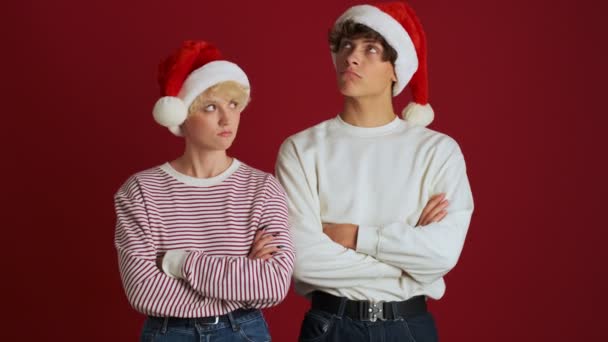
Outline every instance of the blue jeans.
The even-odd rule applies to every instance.
[[[383,321],[379,320],[375,322],[355,320],[348,317],[319,310],[309,310],[305,316],[301,328],[299,342],[336,342],[340,341],[357,342],[432,342],[438,341],[437,331],[432,315],[428,312],[418,315]]]
[[[262,342],[271,341],[268,327],[260,310],[246,310],[240,309],[236,311],[220,317],[217,323],[213,321],[194,318],[188,319],[181,319],[148,317],[145,322],[140,338],[140,342],[188,342],[192,341],[201,342],[234,342],[238,341],[257,342]]]

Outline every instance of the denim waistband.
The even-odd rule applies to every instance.
[[[238,309],[234,311],[223,315],[216,316],[189,318],[165,317],[160,317],[148,316],[147,324],[151,326],[160,328],[160,331],[164,332],[169,328],[182,328],[186,329],[198,327],[203,330],[211,330],[230,327],[234,330],[238,330],[238,325],[251,320],[261,318],[263,317],[261,311],[257,309]]]

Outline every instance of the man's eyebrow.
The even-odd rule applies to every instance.
[[[382,45],[379,40],[368,38],[363,40],[364,43],[373,43],[377,44]]]

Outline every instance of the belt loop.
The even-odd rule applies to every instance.
[[[337,314],[338,317],[342,318],[344,314],[346,304],[347,300],[347,298],[345,297],[340,297],[340,302]]]
[[[161,327],[161,334],[166,334],[168,329],[168,325],[169,317],[164,317],[163,320]]]
[[[238,322],[237,324],[236,320],[233,315],[232,312],[229,312],[227,315],[231,326],[233,331],[235,332],[239,331],[240,328]]]
[[[366,320],[368,312],[367,313],[367,308],[364,307],[364,301],[360,300],[361,301],[358,301],[359,316],[358,319],[362,321],[365,320]]]
[[[403,318],[400,313],[398,309],[398,307],[397,302],[390,302],[391,307],[393,316],[394,321],[395,320]]]

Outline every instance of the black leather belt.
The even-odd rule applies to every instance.
[[[356,320],[375,322],[377,320],[393,320],[422,314],[427,312],[427,308],[426,301],[424,296],[415,296],[405,301],[383,302],[357,301],[331,295],[325,292],[315,291],[312,295],[312,309],[322,310],[334,314],[339,314],[341,302],[345,300],[343,315]]]
[[[194,327],[196,323],[206,325],[212,325],[217,324],[221,322],[229,322],[228,314],[224,314],[226,315],[203,317],[191,318],[165,317],[160,317],[148,316],[149,320],[156,321],[169,327],[182,326],[189,326]],[[238,319],[242,316],[258,311],[257,309],[237,309],[231,313],[234,319]]]

